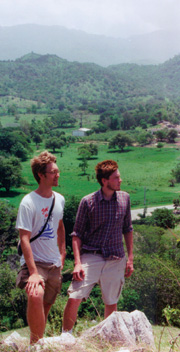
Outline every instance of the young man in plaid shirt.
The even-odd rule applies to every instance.
[[[75,264],[73,272],[73,279],[68,291],[69,299],[65,308],[63,324],[63,332],[71,332],[77,316],[78,308],[82,300],[86,300],[95,284],[99,284],[101,288],[102,296],[105,306],[105,310],[104,317],[107,318],[112,312],[117,310],[117,304],[124,282],[124,277],[130,277],[133,271],[133,232],[131,220],[130,205],[130,198],[128,193],[120,191],[121,179],[117,163],[112,160],[106,160],[97,164],[96,169],[96,177],[101,186],[100,190],[84,197],[80,203],[72,236]],[[127,250],[128,258],[126,258],[123,245],[123,234]]]

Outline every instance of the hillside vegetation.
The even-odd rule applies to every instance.
[[[131,105],[134,105],[134,99],[141,100],[146,97],[146,101],[153,98],[162,103],[168,99],[179,100],[180,90],[180,55],[162,64],[146,66],[141,66],[133,64],[122,64],[115,66],[111,66],[104,68],[94,64],[81,64],[77,62],[72,63],[52,55],[39,55],[32,53],[14,61],[0,61],[0,96],[11,95],[42,102],[51,105],[53,102],[57,108],[61,101],[72,105],[95,104],[99,102],[105,102],[110,106],[125,106],[131,98]]]

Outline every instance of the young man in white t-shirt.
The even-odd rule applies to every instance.
[[[43,337],[48,314],[51,307],[61,289],[61,271],[63,267],[66,254],[65,243],[65,231],[63,221],[63,213],[65,200],[63,196],[56,192],[51,191],[53,186],[58,186],[59,172],[56,162],[56,157],[47,151],[45,151],[31,160],[31,166],[34,177],[38,183],[38,188],[25,196],[21,202],[18,213],[16,227],[19,231],[22,251],[23,253],[20,260],[21,268],[16,281],[18,287],[25,288],[28,297],[27,314],[27,319],[30,330],[30,344],[33,344]],[[44,230],[39,237],[30,243],[30,239],[40,233],[47,219],[52,203],[54,196],[55,200],[52,212]]]

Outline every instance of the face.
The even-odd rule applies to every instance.
[[[60,174],[60,172],[58,168],[57,164],[52,162],[52,163],[47,164],[46,168],[46,172],[45,175],[42,175],[41,180],[43,180],[43,182],[52,187],[54,186],[58,186],[58,181]]]
[[[119,191],[120,189],[121,184],[122,180],[120,176],[120,173],[118,169],[117,170],[113,172],[109,178],[110,179],[103,179],[104,188],[105,186],[106,188],[107,189],[113,191]]]

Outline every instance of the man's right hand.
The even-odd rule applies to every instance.
[[[38,286],[41,285],[44,290],[45,288],[45,284],[43,278],[37,273],[33,273],[35,274],[30,275],[27,283],[25,288],[27,295],[28,293],[31,297],[35,292],[35,295],[38,295]]]
[[[83,280],[85,276],[84,269],[83,269],[81,264],[76,264],[73,271],[73,279],[77,281],[81,281]]]

